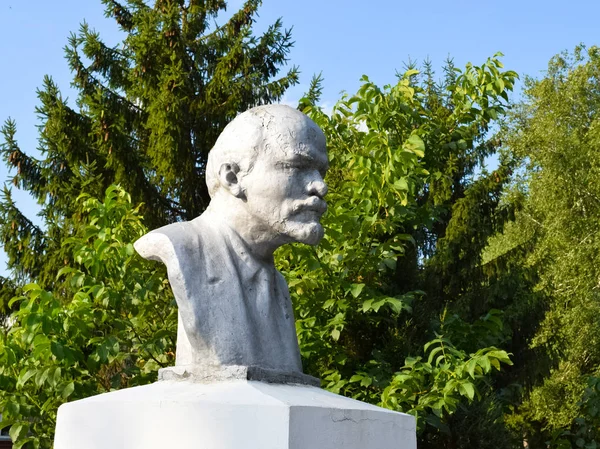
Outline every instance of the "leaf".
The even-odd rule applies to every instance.
[[[439,346],[437,347],[436,347],[431,351],[429,356],[428,359],[428,363],[431,364],[432,364],[434,357],[444,349],[440,346]],[[438,364],[436,361],[436,365]]]
[[[507,352],[502,350],[495,350],[487,353],[487,356],[497,358],[500,362],[505,363],[509,365],[513,365],[513,363],[510,358]]]
[[[32,283],[25,285],[23,288],[23,292],[25,292],[41,290],[40,286],[38,284],[34,283]]]
[[[10,400],[6,404],[6,410],[11,417],[18,417],[19,415],[20,408],[20,404],[14,401]]]
[[[408,189],[408,183],[406,179],[405,178],[401,178],[397,180],[396,180],[393,185],[396,190],[407,191]]]
[[[405,302],[397,298],[391,297],[386,297],[386,302],[395,313],[398,314],[404,309],[407,308]]]
[[[99,359],[101,363],[106,363],[108,360],[109,353],[108,342],[104,341],[97,349],[96,352],[98,355]]]
[[[12,446],[13,449],[20,449],[26,444],[31,441],[33,441],[36,439],[33,437],[29,437],[19,440],[18,442],[14,442]]]
[[[29,426],[26,424],[20,422],[14,424],[10,427],[9,434],[13,442],[17,442],[27,434],[29,430]]]
[[[412,134],[405,142],[403,146],[407,151],[411,151],[419,157],[424,157],[425,145],[422,139],[416,134]]]
[[[371,385],[373,381],[374,380],[370,377],[364,377],[361,382],[360,385],[363,387],[367,387]]]
[[[24,299],[24,297],[19,296],[15,296],[8,301],[8,306],[12,308],[15,303]]]
[[[467,371],[472,378],[474,379],[475,377],[475,370],[477,366],[477,361],[476,359],[472,359],[467,362],[466,367]]]
[[[42,370],[38,371],[36,376],[35,379],[35,383],[36,383],[38,387],[43,387],[45,383],[49,376],[51,369],[50,367],[49,367]]]
[[[473,400],[475,394],[474,385],[471,383],[467,381],[460,384],[459,385],[459,391],[462,395],[466,396],[471,400]]]
[[[18,380],[18,384],[23,385],[32,377],[36,375],[37,371],[37,369],[36,368],[28,369],[24,367],[20,374]]]
[[[66,267],[62,267],[58,272],[56,276],[56,280],[60,279],[63,276],[71,273],[76,271],[75,269],[69,266],[64,266]]]
[[[336,300],[332,298],[333,299],[328,299],[328,300],[324,302],[322,307],[325,309],[328,309],[332,307],[336,302]]]
[[[483,372],[487,374],[491,371],[491,366],[489,357],[484,355],[485,356],[478,357],[477,360],[477,364],[482,367]]]
[[[351,286],[351,287],[350,291],[353,297],[356,298],[360,295],[363,290],[365,286],[365,284],[361,283],[353,283]]]
[[[420,73],[419,70],[413,69],[409,69],[411,70],[407,70],[403,75],[403,78],[409,78],[416,75]]]
[[[72,382],[70,382],[66,384],[61,393],[61,397],[64,399],[68,398],[73,392],[74,390],[74,383]]]
[[[495,358],[491,358],[490,361],[491,365],[499,371],[500,371],[501,368],[499,360]]]
[[[59,343],[55,341],[51,341],[51,351],[52,353],[57,359],[59,361],[63,360],[65,356],[63,348],[63,346]]]
[[[318,260],[311,258],[309,258],[307,264],[309,271],[314,271],[320,268],[321,266],[321,265]]]
[[[428,424],[439,430],[445,434],[449,435],[451,434],[450,429],[447,424],[442,421],[437,415],[432,414],[428,414],[425,419]]]
[[[59,382],[61,378],[61,368],[59,367],[57,367],[54,372],[52,376],[52,386],[55,387]]]

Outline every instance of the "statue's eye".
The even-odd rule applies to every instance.
[[[280,161],[279,166],[285,170],[296,170],[301,168],[298,164],[294,163],[285,162],[281,162]]]

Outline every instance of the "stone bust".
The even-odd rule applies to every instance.
[[[328,166],[324,134],[316,124],[301,112],[284,105],[268,105],[254,108],[242,113],[227,125],[209,154],[205,177],[212,200],[206,211],[194,220],[174,223],[150,232],[135,242],[135,249],[145,258],[166,263],[169,278],[179,309],[176,365],[163,378],[196,376],[202,380],[236,377],[252,378],[251,372],[268,373],[277,381],[278,376],[285,382],[316,383],[303,375],[290,297],[286,282],[274,266],[273,253],[282,244],[297,242],[315,245],[322,239],[324,232],[319,220],[326,209],[324,198],[328,189],[323,179]]]

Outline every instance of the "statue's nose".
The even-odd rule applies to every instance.
[[[321,175],[317,172],[315,178],[311,180],[308,184],[308,195],[315,195],[321,198],[325,197],[328,192],[328,188]]]

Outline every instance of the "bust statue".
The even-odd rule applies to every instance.
[[[212,200],[205,212],[189,222],[177,222],[152,231],[135,242],[134,247],[143,258],[162,261],[167,267],[168,277],[179,308],[176,366],[162,370],[159,376],[164,379],[191,377],[207,381],[226,378],[242,378],[282,382],[318,384],[318,379],[303,375],[290,297],[286,282],[274,266],[273,253],[281,245],[292,242],[317,245],[325,233],[319,221],[326,208],[324,198],[328,190],[323,178],[328,167],[324,134],[316,124],[301,112],[284,105],[266,105],[243,112],[227,125],[209,154],[205,177]]]

